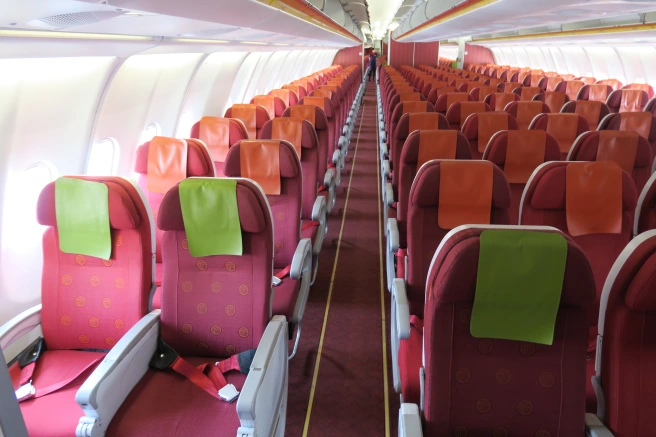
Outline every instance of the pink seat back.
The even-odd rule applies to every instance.
[[[556,161],[560,160],[561,156],[557,141],[551,134],[534,131],[519,131],[512,133],[506,131],[502,131],[493,136],[488,145],[482,158],[491,161],[506,173],[506,159],[514,161],[515,169],[510,168],[507,170],[516,172],[512,175],[506,175],[508,179],[511,193],[511,206],[509,210],[510,220],[511,225],[518,224],[521,199],[528,179],[525,180],[517,175],[517,167],[523,168],[530,163],[531,167],[534,163],[539,164],[550,161]],[[540,149],[544,150],[542,161],[531,161],[532,156],[527,156],[524,154],[520,154],[513,157],[512,154],[516,153],[511,145],[511,154],[509,157],[508,150],[509,136],[513,136],[512,141],[517,141],[521,144],[523,143],[528,147]]]
[[[213,149],[226,146],[226,145],[214,143],[217,139],[200,134],[200,127],[201,121],[197,121],[192,127],[189,138],[202,140],[210,151],[214,163],[217,176],[223,176],[223,171],[224,161],[219,159],[218,153],[212,153]],[[228,148],[240,141],[248,138],[248,134],[246,128],[241,120],[235,119],[230,119],[229,123]]]
[[[443,238],[452,229],[444,229],[439,226],[438,212],[441,192],[440,187],[440,172],[441,164],[446,160],[433,160],[423,165],[417,173],[411,188],[408,203],[407,240],[408,268],[406,273],[407,293],[411,313],[420,317],[424,314],[424,303],[426,279],[431,258]],[[492,200],[489,220],[491,224],[509,224],[509,218],[508,211],[511,201],[509,186],[502,171],[497,167],[493,165],[492,174]],[[471,172],[479,172],[482,166],[491,164],[481,161],[459,161],[471,167]]]
[[[300,215],[302,188],[302,174],[300,162],[293,146],[288,141],[280,141],[279,151],[280,177],[280,195],[267,194],[274,223],[274,268],[281,269],[291,264],[292,259],[300,238]],[[229,152],[226,158],[225,172],[227,177],[235,178],[246,177],[241,171],[241,146],[243,142],[239,142]]]
[[[597,355],[597,374],[605,401],[605,409],[598,412],[613,434],[619,436],[647,437],[653,434],[653,423],[647,411],[654,411],[656,399],[654,395],[654,381],[656,381],[656,369],[653,364],[656,351],[656,297],[653,271],[656,269],[656,233],[652,231],[641,235],[632,241],[615,263],[612,276],[608,278],[602,297],[602,309],[600,315],[599,326],[602,343]]]
[[[577,139],[568,156],[568,161],[598,161],[606,159],[612,159],[620,165],[634,180],[638,193],[641,192],[651,175],[654,157],[649,143],[646,138],[640,136],[634,132],[608,131],[591,131],[583,134]],[[628,146],[627,150],[612,150],[623,146]],[[608,153],[615,153],[615,156],[609,156]]]
[[[154,243],[152,218],[137,189],[133,184],[120,177],[77,177],[75,178],[104,184],[108,187],[109,214],[112,248],[110,259],[106,260],[90,256],[65,253],[59,249],[55,200],[55,182],[48,184],[41,192],[37,205],[37,221],[47,227],[43,236],[42,306],[42,330],[48,349],[109,349],[137,322],[148,312],[150,295],[154,277],[153,265]]]
[[[560,303],[554,328],[553,346],[500,339],[474,338],[470,332],[470,319],[475,299],[481,234],[487,227],[472,225],[450,234],[432,259],[426,286],[426,307],[424,313],[424,360],[425,364],[424,411],[424,435],[439,436],[550,436],[578,436],[584,432],[586,323],[585,314],[594,297],[594,283],[587,258],[575,243],[567,238],[567,256]]]
[[[306,120],[301,120],[302,125],[301,144],[302,149],[301,156],[302,181],[303,185],[302,190],[302,218],[309,219],[312,215],[312,211],[321,179],[319,176],[319,142],[317,134],[312,124]],[[278,139],[273,137],[272,133],[273,121],[266,123],[261,132],[262,139]]]
[[[484,151],[490,139],[498,132],[508,130],[518,130],[519,128],[517,121],[513,116],[505,112],[491,112],[487,113],[476,113],[469,116],[462,125],[461,129],[469,141],[472,157],[474,159],[481,159]]]
[[[591,337],[590,350],[594,350],[594,343],[601,291],[609,271],[616,258],[632,237],[637,196],[635,184],[629,174],[622,172],[621,201],[621,224],[620,233],[593,233],[573,237],[574,241],[578,244],[588,257],[594,275],[597,293],[594,306],[590,308],[589,321],[591,328]],[[566,192],[567,188],[567,166],[582,163],[558,162],[550,162],[542,165],[534,172],[526,187],[521,206],[519,224],[526,225],[552,226],[569,235],[567,216]],[[603,197],[619,188],[614,186],[609,176],[607,183],[598,185],[598,191],[594,194]],[[591,166],[603,164],[587,163]]]
[[[237,203],[241,227],[243,252],[241,256],[221,255],[193,258],[189,251],[180,202],[180,194],[177,186],[168,191],[162,202],[162,212],[157,224],[164,232],[163,242],[164,266],[162,287],[161,338],[183,356],[197,356],[226,357],[257,347],[270,317],[270,304],[273,257],[273,225],[267,201],[261,190],[249,180],[239,179],[236,186]]]
[[[150,146],[150,142],[146,142],[139,147],[136,152],[134,171],[139,174],[138,181],[139,185],[146,195],[156,223],[158,223],[158,219],[160,206],[165,193],[152,192],[148,190],[148,159]],[[187,141],[187,177],[211,177],[215,176],[213,163],[207,149],[203,144],[193,141]],[[157,227],[156,234],[156,263],[162,263],[161,246],[162,236],[163,232]]]

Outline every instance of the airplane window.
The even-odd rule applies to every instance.
[[[181,114],[176,135],[177,138],[188,138],[194,123],[191,116],[189,112],[186,111]]]
[[[161,128],[159,124],[155,122],[151,122],[153,123],[148,124],[142,133],[140,140],[140,144],[142,144],[152,140],[153,137],[161,135]]]
[[[116,174],[116,166],[118,162],[119,146],[116,140],[112,138],[107,138],[93,145],[91,151],[87,165],[87,169],[86,174],[94,176],[111,175]]]

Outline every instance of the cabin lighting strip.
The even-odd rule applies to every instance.
[[[11,30],[6,30],[0,29],[0,37],[40,38],[63,39],[105,40],[116,41],[154,41],[153,37],[146,36],[132,35],[106,34],[69,32],[49,31]]]

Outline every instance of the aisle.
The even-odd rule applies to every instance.
[[[329,220],[329,230],[320,259],[320,268],[315,285],[312,289],[304,317],[303,332],[298,354],[289,364],[289,397],[286,435],[290,437],[354,436],[363,435],[374,437],[396,435],[396,423],[398,411],[398,398],[392,389],[389,351],[388,338],[389,329],[383,320],[389,319],[389,295],[383,288],[381,217],[379,187],[375,87],[370,81],[359,114],[342,178],[338,201]],[[383,359],[384,349],[387,357]]]

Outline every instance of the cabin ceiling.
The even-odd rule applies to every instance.
[[[0,21],[0,28],[30,30],[40,30],[146,36],[169,38],[189,38],[227,41],[231,43],[252,42],[337,48],[358,45],[356,40],[318,26],[256,0],[56,0],[0,0],[0,8],[3,12]],[[338,0],[333,0],[336,6],[323,13],[360,39],[362,34],[347,12],[343,10]]]
[[[540,2],[521,0],[481,0],[470,11],[438,23],[434,25],[407,35],[406,34],[419,26],[445,12],[462,2],[455,0],[430,0],[420,2],[403,20],[393,34],[394,38],[404,42],[434,41],[462,37],[472,37],[518,31],[529,28],[559,28],[571,23],[642,13],[656,10],[656,0],[552,0]]]

